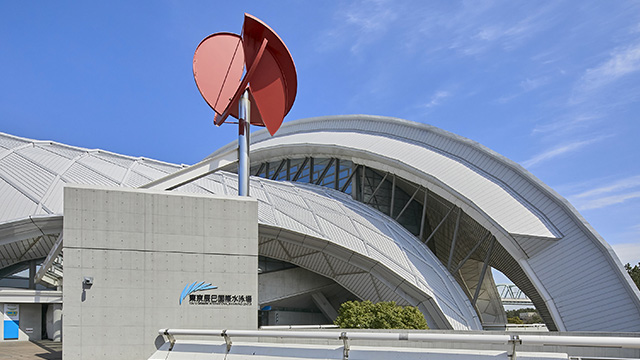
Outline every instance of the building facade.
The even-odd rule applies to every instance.
[[[260,317],[263,324],[331,322],[341,301],[356,299],[397,302],[402,305],[419,306],[431,328],[477,330],[507,321],[490,271],[492,267],[502,272],[532,300],[549,329],[563,331],[640,331],[640,296],[612,249],[567,201],[519,165],[477,143],[430,126],[399,119],[360,115],[305,119],[285,123],[274,138],[264,131],[252,133],[250,194],[258,202],[258,275]],[[43,141],[30,140],[4,134],[0,136],[0,198],[5,205],[0,211],[0,265],[3,277],[31,267],[33,279],[52,288],[64,289],[63,187],[72,184],[136,188],[183,170],[181,166]],[[232,196],[238,192],[234,163],[171,191],[179,193]],[[212,154],[211,159],[236,147],[234,142]],[[33,264],[41,264],[37,272]]]

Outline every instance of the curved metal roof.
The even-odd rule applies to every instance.
[[[358,164],[396,175],[437,194],[457,206],[496,237],[504,251],[491,264],[502,264],[500,269],[531,297],[538,309],[543,309],[558,330],[640,331],[640,293],[628,277],[613,250],[566,200],[516,163],[473,141],[431,126],[394,118],[363,115],[348,115],[306,119],[285,123],[274,138],[262,130],[252,135],[251,160],[256,163],[307,156],[346,159]],[[221,153],[236,145],[232,143],[211,155]],[[456,256],[465,256],[455,250]]]
[[[409,232],[392,219],[342,193],[322,187],[254,178],[251,182],[251,195],[259,200],[260,254],[288,261],[331,278],[358,296],[376,301],[390,300],[421,307],[432,327],[462,329],[480,329],[481,325],[473,308],[462,290],[436,257]],[[60,232],[62,205],[62,190],[64,185],[70,183],[130,187],[137,187],[178,170],[179,166],[141,158],[133,158],[98,150],[88,150],[45,141],[34,141],[0,133],[0,197],[7,204],[0,216],[0,253],[14,263],[26,259],[29,254],[11,254],[10,249],[16,246],[27,246],[35,241],[34,234],[38,231],[48,235]],[[201,179],[175,190],[180,192],[226,194],[237,194],[237,179],[235,174],[220,172]],[[44,229],[38,225],[37,219],[50,219],[54,225]],[[11,232],[21,226],[26,227],[18,236]],[[39,245],[46,247],[53,239]]]

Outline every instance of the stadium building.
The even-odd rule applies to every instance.
[[[241,326],[332,323],[340,303],[349,300],[394,301],[400,305],[417,305],[433,329],[480,330],[506,324],[506,316],[490,269],[500,270],[529,297],[551,331],[640,332],[640,294],[612,249],[569,202],[516,163],[475,142],[431,126],[389,117],[350,115],[306,119],[284,123],[275,137],[262,130],[252,134],[250,196],[257,204],[257,254],[246,251],[257,274],[257,300],[251,304],[257,322]],[[228,144],[192,168],[141,158],[0,134],[0,287],[0,304],[20,306],[19,322],[5,318],[4,331],[19,339],[61,338],[62,324],[72,323],[75,310],[93,301],[102,283],[100,265],[118,262],[123,284],[159,268],[149,268],[146,256],[131,253],[148,251],[129,246],[124,235],[117,260],[107,259],[109,245],[93,245],[65,213],[69,206],[64,188],[71,188],[79,205],[87,191],[122,191],[125,197],[138,191],[151,197],[168,190],[184,204],[201,196],[228,203],[237,195],[236,163],[225,160],[238,144]],[[164,252],[181,255],[185,260],[196,252],[180,236],[192,230],[182,224],[166,241]],[[73,284],[69,284],[69,257],[90,247],[94,264],[73,265]],[[155,294],[144,284],[139,284],[142,303]],[[216,229],[221,235],[234,232],[235,221]],[[177,212],[189,224],[190,209]],[[21,286],[14,274],[29,273]],[[71,286],[83,297],[66,295]],[[184,175],[189,181],[175,180]],[[130,209],[132,214],[145,209]]]

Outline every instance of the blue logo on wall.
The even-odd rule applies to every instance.
[[[180,300],[179,303],[182,304],[182,302],[186,297],[195,292],[200,291],[208,290],[217,288],[217,286],[213,286],[209,283],[202,282],[198,283],[197,281],[191,284],[187,284],[184,288],[180,296]]]

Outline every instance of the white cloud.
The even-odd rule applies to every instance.
[[[612,52],[607,60],[595,67],[586,70],[578,85],[579,92],[589,92],[600,88],[621,78],[636,72],[640,71],[640,43],[623,48],[619,48]]]
[[[530,11],[518,14],[515,12],[509,17],[494,18],[495,15],[501,13],[502,4],[496,3],[479,11],[469,11],[463,10],[459,16],[453,19],[448,18],[444,21],[453,23],[456,36],[450,47],[467,56],[483,53],[497,46],[501,47],[506,50],[511,50],[521,46],[528,39],[547,28],[553,21],[549,14],[553,12],[552,6],[541,6],[529,9]],[[478,2],[466,2],[468,8],[477,8]],[[523,18],[521,14],[527,14]]]
[[[556,119],[552,122],[540,125],[536,125],[532,131],[532,135],[539,134],[551,133],[564,136],[567,131],[572,131],[583,126],[584,128],[588,127],[596,120],[600,119],[602,116],[595,114],[582,114],[578,115],[568,116],[564,118]]]
[[[596,138],[587,140],[573,142],[571,143],[558,146],[551,149],[538,154],[527,160],[522,162],[522,164],[525,168],[529,168],[540,163],[567,153],[576,151],[584,147],[602,140],[609,136],[601,136]]]
[[[424,107],[429,108],[434,107],[441,104],[442,100],[451,96],[451,94],[447,91],[437,91],[431,98],[431,99],[427,104],[423,105]]]
[[[579,210],[590,210],[602,208],[613,205],[622,203],[628,200],[640,198],[640,191],[637,191],[628,193],[619,194],[603,197],[592,199],[578,204],[577,206]]]
[[[534,78],[532,79],[528,78],[520,82],[520,86],[525,92],[534,90],[550,82],[550,78],[545,76],[546,77],[542,77]]]
[[[497,103],[506,103],[523,94],[536,89],[549,83],[550,79],[549,77],[543,76],[544,77],[532,78],[528,78],[520,82],[519,85],[522,90],[513,94],[503,96],[497,99]]]
[[[623,264],[629,263],[633,266],[640,262],[640,241],[635,243],[629,243],[613,244],[611,245],[618,256],[620,260]]]
[[[573,196],[579,198],[586,198],[608,193],[614,192],[620,190],[627,189],[635,187],[640,187],[640,175],[636,176],[633,176],[623,179],[616,181],[612,184],[600,187],[586,191]]]
[[[386,32],[394,21],[399,18],[398,13],[399,9],[387,0],[364,0],[350,3],[345,7],[339,8],[335,15],[337,22],[322,38],[320,50],[325,50],[341,43],[353,44],[350,47],[351,52],[355,54],[359,53],[365,45],[375,41],[382,34]]]
[[[605,185],[601,185],[574,195],[569,196],[570,201],[580,210],[589,210],[598,209],[626,202],[631,200],[640,198],[640,174],[615,181],[609,183]]]

